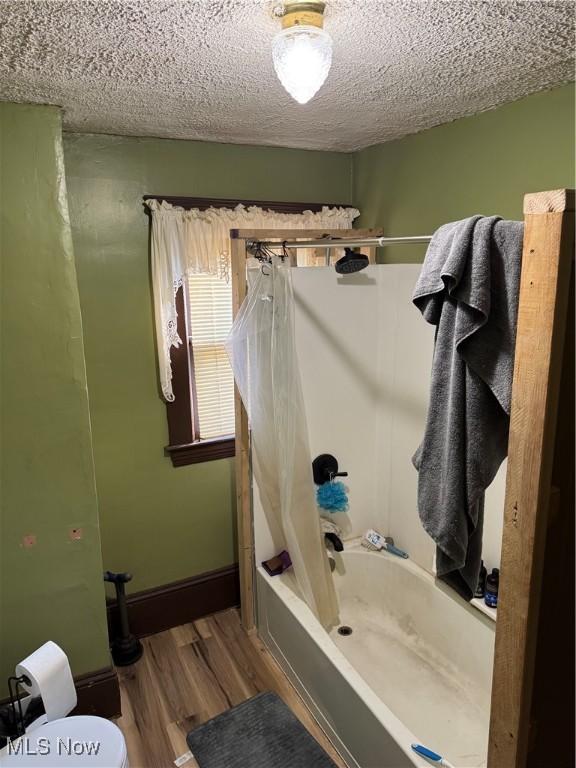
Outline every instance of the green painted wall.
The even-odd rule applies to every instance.
[[[387,234],[396,236],[432,233],[441,224],[477,213],[515,219],[522,219],[522,202],[524,193],[574,186],[574,84],[537,94],[493,110],[437,127],[427,131],[360,151],[354,156],[354,204],[363,212],[358,222],[365,226],[383,226]],[[385,261],[412,262],[423,260],[425,246],[397,246],[383,249]]]
[[[143,194],[206,196],[232,198],[351,202],[351,155],[331,153],[180,141],[69,134],[64,139],[67,181],[84,328],[104,566],[113,570],[129,570],[135,575],[129,589],[137,591],[228,565],[235,560],[233,505],[234,494],[233,459],[175,468],[162,451],[167,442],[165,407],[158,395],[149,271],[148,224],[142,205]]]
[[[0,698],[4,697],[4,682],[18,661],[50,638],[61,645],[69,656],[74,675],[109,666],[96,495],[80,310],[64,180],[60,111],[56,108],[1,103],[0,108],[0,250],[1,268],[0,299],[0,437],[1,441],[0,550]],[[81,541],[70,540],[71,528],[82,529]],[[25,547],[24,538],[35,537],[34,546]]]

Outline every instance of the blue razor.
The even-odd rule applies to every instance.
[[[453,768],[452,764],[450,763],[437,753],[419,744],[412,744],[411,747],[416,753],[430,761],[436,764],[445,768]]]
[[[394,545],[387,542],[384,546],[385,550],[390,553],[405,559],[409,557],[408,553],[407,553]]]

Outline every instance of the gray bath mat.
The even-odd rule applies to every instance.
[[[188,734],[187,742],[200,768],[336,768],[335,764],[278,696],[271,691],[258,695],[238,705],[209,721]]]

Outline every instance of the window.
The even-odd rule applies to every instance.
[[[193,275],[188,278],[188,340],[192,347],[193,367],[192,375],[195,386],[195,400],[194,417],[197,436],[199,440],[216,438],[234,435],[234,377],[224,345],[232,325],[232,305],[231,284],[217,277],[209,275]]]
[[[174,466],[178,466],[234,456],[235,449],[234,430],[234,383],[226,352],[223,345],[232,323],[231,285],[207,275],[196,275],[188,278],[185,286],[179,289],[176,298],[179,337],[187,342],[171,350],[172,382],[175,400],[166,404],[170,444],[165,448]]]
[[[166,403],[169,437],[169,444],[165,449],[175,467],[206,461],[235,456],[235,438],[234,380],[224,345],[232,324],[232,286],[219,278],[204,274],[189,276],[184,287],[179,289],[176,298],[179,337],[188,342],[170,350],[174,401]],[[280,203],[264,201],[144,196],[144,199],[155,198],[186,209],[198,208],[203,211],[210,207],[233,208],[240,203],[246,206],[257,206],[282,213],[316,212],[335,203]]]

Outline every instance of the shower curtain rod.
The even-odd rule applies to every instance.
[[[286,242],[248,240],[246,244],[248,250],[251,251],[259,246],[270,248],[278,247],[295,248],[339,248],[346,247],[350,248],[359,247],[383,247],[391,245],[428,243],[432,240],[431,236],[411,236],[407,237],[384,237],[353,239],[323,239],[303,241],[284,241]]]

